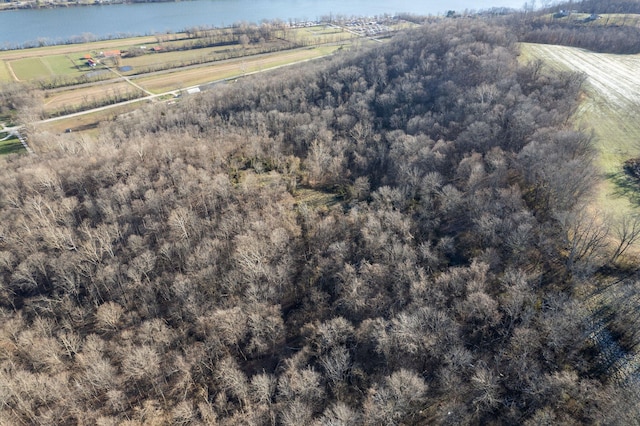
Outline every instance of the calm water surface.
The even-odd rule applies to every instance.
[[[496,7],[508,7],[518,9],[524,5],[523,0],[450,0],[445,2],[410,0],[192,0],[183,2],[127,4],[32,10],[17,10],[0,12],[0,48],[13,47],[38,41],[59,42],[86,34],[102,37],[129,35],[143,35],[170,31],[175,32],[197,26],[226,26],[242,21],[258,23],[265,19],[298,20],[315,20],[331,14],[349,16],[372,16],[385,14],[408,13],[427,15],[443,14],[448,10],[481,10]]]

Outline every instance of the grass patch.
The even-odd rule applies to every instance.
[[[640,14],[602,14],[599,19],[592,22],[596,23],[600,25],[631,26],[640,27]]]
[[[5,155],[15,153],[27,152],[26,151],[21,143],[18,139],[14,137],[0,142],[0,155]]]
[[[40,58],[27,58],[14,61],[11,62],[11,66],[18,79],[27,81],[51,77],[52,74],[50,70]]]
[[[597,14],[597,19],[591,19],[591,13],[571,13],[570,15],[562,17],[557,17],[553,14],[546,15],[543,19],[550,22],[558,22],[573,23],[577,25],[600,26],[640,26],[640,14],[618,14],[614,13],[610,14]]]
[[[50,94],[46,100],[44,106],[44,110],[49,113],[63,110],[66,108],[72,110],[79,106],[93,107],[104,104],[104,100],[109,99],[130,98],[133,93],[139,93],[138,89],[123,81],[108,83],[81,88],[76,89],[72,88]]]
[[[63,75],[76,74],[81,70],[78,70],[68,55],[56,55],[54,56],[48,56],[42,59],[43,61],[53,75]],[[84,64],[84,60],[76,59],[76,64],[80,65]]]
[[[8,69],[7,65],[4,61],[0,61],[0,82],[13,82],[14,80]]]
[[[330,192],[326,192],[304,187],[299,187],[295,192],[294,200],[301,205],[305,205],[313,209],[316,209],[324,207],[330,207],[336,205],[342,201],[342,198],[338,195]]]

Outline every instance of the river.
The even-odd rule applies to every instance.
[[[0,12],[0,48],[11,48],[42,43],[47,44],[64,42],[68,40],[94,37],[103,38],[130,35],[146,35],[164,32],[177,32],[197,26],[227,26],[241,21],[256,23],[266,20],[279,19],[285,21],[317,20],[324,16],[373,16],[386,14],[409,13],[420,15],[438,15],[450,10],[483,10],[495,7],[523,8],[523,0],[451,0],[444,2],[425,0],[191,0],[180,2],[101,5],[44,9],[12,10]]]

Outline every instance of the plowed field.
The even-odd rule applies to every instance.
[[[629,201],[636,205],[640,199],[639,193],[621,185],[624,181],[623,164],[625,160],[640,156],[640,55],[622,55],[595,53],[581,49],[562,46],[524,44],[522,48],[524,60],[540,58],[551,69],[577,71],[586,74],[585,96],[575,116],[577,125],[593,130],[596,138],[595,143],[599,153],[598,163],[605,178],[599,194],[599,202],[604,210],[613,211],[630,208]]]

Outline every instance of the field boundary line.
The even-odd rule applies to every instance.
[[[11,65],[11,62],[13,61],[6,61],[6,65],[11,75],[17,83],[21,81],[17,76],[14,71]]]

